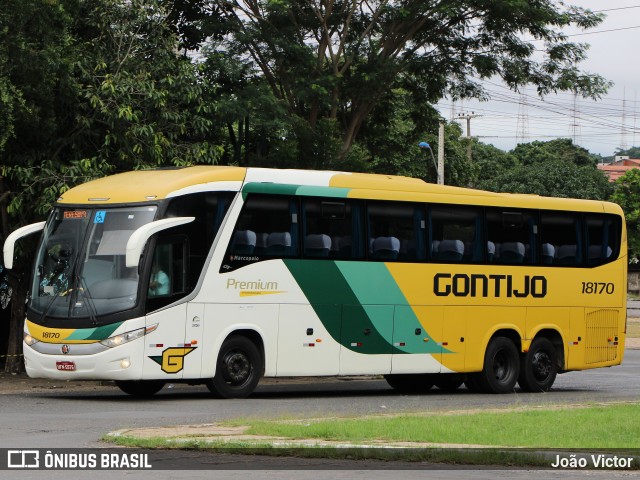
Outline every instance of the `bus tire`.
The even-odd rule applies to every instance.
[[[205,383],[207,387],[213,395],[219,398],[246,398],[254,391],[263,373],[263,361],[258,347],[249,338],[239,335],[232,335],[224,341],[219,353],[216,368],[216,375]]]
[[[455,391],[462,385],[464,380],[464,376],[459,374],[441,374],[436,377],[435,386],[442,391],[451,392]]]
[[[141,380],[137,381],[115,381],[116,385],[120,388],[120,390],[127,394],[138,397],[148,397],[153,395],[159,391],[164,387],[165,383],[164,381],[146,381]]]
[[[505,393],[513,392],[520,373],[520,360],[519,353],[513,342],[508,338],[499,336],[492,339],[489,344],[485,353],[484,366],[482,371],[479,376],[478,380],[482,391],[486,393],[504,394]]]
[[[519,376],[518,381],[521,389],[526,392],[544,392],[549,391],[553,384],[558,373],[557,354],[554,346],[548,338],[540,337],[533,341],[527,353],[522,356]]]
[[[388,384],[394,389],[405,394],[415,394],[424,393],[430,390],[433,386],[433,375],[429,374],[389,374],[387,375],[383,375]]]

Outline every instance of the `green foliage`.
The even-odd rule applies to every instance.
[[[219,155],[219,149],[204,140],[213,123],[208,116],[211,106],[202,102],[202,87],[199,81],[197,67],[189,58],[176,54],[177,38],[167,20],[168,13],[158,1],[134,0],[125,3],[120,0],[93,0],[82,3],[85,9],[82,27],[91,32],[101,32],[97,39],[93,33],[81,40],[83,63],[81,70],[83,119],[92,132],[100,132],[99,158],[108,159],[124,170],[165,165],[181,166],[195,162],[204,163],[215,162]]]
[[[598,162],[598,157],[592,154],[588,150],[573,144],[572,139],[561,138],[545,142],[539,141],[524,144],[520,144],[514,149],[512,153],[522,164],[527,165],[543,162],[555,159],[572,163],[579,166],[595,166]]]
[[[0,13],[0,33],[7,46],[0,50],[0,62],[6,61],[5,76],[0,75],[0,113],[7,125],[0,137],[0,152],[4,176],[13,194],[8,209],[16,224],[41,218],[60,193],[78,183],[116,171],[173,165],[178,166],[196,163],[214,163],[221,157],[222,149],[212,132],[212,104],[204,100],[200,66],[176,52],[178,37],[162,0],[76,0],[26,1],[8,0],[13,5]]]
[[[517,157],[511,152],[506,152],[490,145],[475,141],[472,147],[472,155],[475,179],[474,186],[480,186],[491,185],[497,175],[501,175],[505,172],[517,167],[519,164]]]
[[[492,191],[532,194],[555,197],[607,200],[611,192],[611,187],[606,176],[593,166],[581,166],[556,158],[525,165],[519,165],[511,169],[498,172],[492,178],[486,173],[476,187]]]
[[[611,196],[611,200],[621,206],[625,214],[627,225],[627,237],[630,261],[637,264],[640,257],[640,169],[632,169],[627,172],[615,182],[613,194]]]
[[[351,2],[296,2],[288,0],[239,0],[210,2],[215,13],[208,17],[215,26],[214,45],[236,58],[250,59],[253,72],[258,70],[275,97],[283,102],[290,114],[306,121],[313,131],[321,118],[337,120],[342,129],[340,157],[345,156],[356,141],[372,111],[394,91],[401,87],[411,92],[423,107],[440,99],[447,93],[454,96],[484,98],[486,94],[476,79],[500,76],[512,89],[532,82],[542,95],[561,90],[570,90],[589,97],[599,97],[609,85],[602,77],[581,72],[575,67],[585,57],[586,45],[571,43],[561,31],[568,24],[590,29],[602,20],[602,16],[577,8],[569,8],[550,0],[531,2],[480,0],[472,2],[461,0],[416,0],[393,2],[355,0]],[[541,57],[538,52],[540,43],[531,42],[543,40],[545,52]]]

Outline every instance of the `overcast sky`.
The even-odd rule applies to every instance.
[[[640,0],[566,0],[568,4],[589,8],[593,11],[602,11],[607,17],[599,26],[587,31],[575,29],[564,32],[573,35],[570,40],[590,44],[588,58],[579,67],[586,72],[599,74],[614,83],[607,95],[597,102],[576,98],[569,93],[546,97],[543,102],[537,97],[534,86],[527,87],[522,94],[512,92],[497,81],[485,83],[493,99],[488,102],[458,102],[453,105],[444,101],[438,105],[443,116],[448,119],[473,112],[477,116],[471,120],[471,135],[478,137],[482,142],[492,144],[504,150],[511,150],[519,143],[537,140],[545,141],[561,137],[572,138],[578,144],[592,152],[607,156],[614,154],[616,149],[640,145],[640,51]],[[466,135],[466,120],[461,124]]]

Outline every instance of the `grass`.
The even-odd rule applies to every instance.
[[[583,449],[600,452],[606,449],[624,452],[640,448],[640,403],[566,408],[508,410],[497,412],[478,412],[418,414],[359,418],[338,418],[323,420],[265,420],[245,419],[225,423],[228,425],[248,425],[250,429],[243,434],[284,437],[291,440],[310,439],[333,441],[354,444],[391,445],[395,442],[413,442],[438,444],[428,448],[388,448],[305,448],[273,447],[268,440],[223,442],[215,439],[189,438],[161,438],[141,439],[130,436],[106,436],[105,440],[129,447],[152,448],[211,449],[227,453],[235,453],[289,456],[419,461],[476,465],[549,466],[550,453],[536,453],[537,450]],[[494,448],[454,448],[461,445],[482,445]],[[640,468],[639,459],[634,462],[633,468]]]
[[[478,412],[448,415],[406,415],[385,417],[353,418],[322,420],[304,422],[250,420],[238,422],[250,426],[246,434],[279,436],[296,439],[309,438],[334,441],[367,442],[374,441],[485,445],[500,447],[559,448],[640,448],[640,404],[619,405],[564,409],[509,411],[497,413]]]

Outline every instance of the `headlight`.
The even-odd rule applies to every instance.
[[[127,343],[136,339],[144,336],[147,334],[153,332],[157,328],[158,324],[154,324],[154,325],[119,334],[106,339],[100,342],[101,344],[111,348]]]
[[[24,331],[23,335],[23,339],[25,343],[29,346],[31,346],[39,341],[37,340],[28,333]]]

